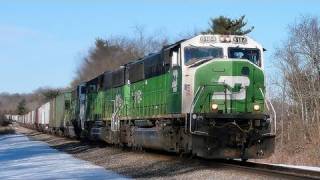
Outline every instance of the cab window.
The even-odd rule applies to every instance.
[[[228,51],[229,58],[240,59],[246,59],[250,61],[258,66],[261,66],[260,50],[259,49],[245,48],[229,48]]]
[[[194,63],[198,61],[204,60],[208,60],[216,58],[222,58],[223,56],[223,52],[222,48],[214,47],[197,47],[191,46],[189,47],[185,47],[184,50],[184,60],[186,65],[189,65]]]

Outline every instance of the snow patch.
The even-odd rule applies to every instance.
[[[94,165],[89,162],[77,159],[68,154],[56,150],[52,148],[47,144],[43,142],[30,140],[26,136],[19,134],[13,134],[9,135],[0,135],[0,180],[11,180],[30,179],[35,180],[72,179],[82,180],[93,179],[97,180],[108,179],[125,179],[127,178],[108,170],[106,170],[102,167]]]

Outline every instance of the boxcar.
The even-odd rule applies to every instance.
[[[51,132],[61,135],[64,134],[65,129],[68,117],[70,107],[71,103],[71,92],[69,91],[65,91],[67,92],[62,92],[56,97],[50,101],[50,107],[51,105],[50,111],[51,116],[49,125]]]
[[[50,118],[50,102],[48,102],[39,107],[38,112],[39,129],[42,131],[47,131],[49,126]]]

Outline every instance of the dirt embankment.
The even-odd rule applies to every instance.
[[[44,141],[52,147],[70,154],[77,158],[88,161],[100,166],[131,178],[156,179],[238,179],[275,179],[277,178],[266,174],[256,174],[256,172],[246,171],[241,171],[238,169],[231,169],[215,163],[205,163],[198,159],[182,158],[176,155],[168,154],[161,152],[139,152],[112,146],[102,143],[89,143],[41,133],[26,128],[18,127],[16,132],[22,133],[34,140]]]

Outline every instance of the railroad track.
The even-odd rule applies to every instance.
[[[250,162],[245,162],[234,160],[218,160],[214,162],[216,162],[223,165],[238,168],[263,172],[276,174],[281,175],[289,176],[289,177],[301,179],[320,179],[320,173],[319,171],[303,169],[294,167],[281,166],[279,165],[265,164]]]
[[[237,160],[210,160],[197,157],[192,157],[193,160],[193,158],[202,164],[207,166],[211,166],[214,164],[218,164],[227,167],[231,167],[239,169],[243,169],[251,171],[262,172],[269,174],[272,174],[272,176],[278,176],[276,175],[283,176],[288,178],[301,179],[320,179],[320,173],[319,171],[303,169],[295,167],[280,166],[280,165],[265,164],[252,162],[244,162]],[[159,154],[167,154],[161,151],[151,150],[149,148],[148,152],[156,155]],[[176,155],[169,153],[166,155],[172,156],[176,156]],[[191,157],[186,156],[184,158],[188,159]]]

